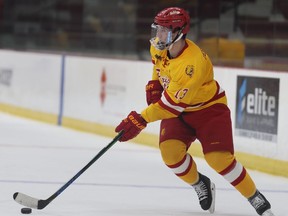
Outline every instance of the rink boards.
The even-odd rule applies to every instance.
[[[121,60],[33,53],[10,51],[0,51],[0,110],[14,114],[55,124],[108,136],[115,136],[114,127],[132,110],[140,111],[146,107],[145,90],[145,85],[151,77],[152,63],[143,61],[128,61]],[[215,76],[221,86],[226,92],[231,113],[233,127],[235,147],[238,159],[247,167],[274,174],[288,177],[288,138],[285,133],[288,127],[288,96],[287,91],[288,73],[215,67]],[[149,124],[149,126],[134,141],[140,143],[157,147],[159,122]],[[201,148],[198,142],[190,150],[194,156],[202,156]]]

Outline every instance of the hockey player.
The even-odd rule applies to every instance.
[[[146,98],[149,106],[139,114],[133,110],[116,128],[116,133],[124,129],[124,134],[119,141],[126,141],[135,137],[146,127],[147,123],[161,120],[159,146],[164,163],[180,178],[194,188],[198,196],[200,204],[203,210],[208,210],[213,214],[215,203],[215,186],[207,176],[198,172],[197,166],[192,157],[187,151],[191,144],[196,138],[200,141],[206,161],[215,171],[221,175],[243,195],[251,204],[259,215],[266,216],[273,216],[270,204],[263,195],[257,189],[246,169],[235,159],[234,152],[230,112],[224,90],[219,85],[214,78],[212,64],[208,56],[196,45],[191,40],[185,39],[189,29],[190,16],[183,8],[171,7],[163,10],[157,14],[152,25],[152,34],[150,51],[154,65],[152,79],[146,86]]]

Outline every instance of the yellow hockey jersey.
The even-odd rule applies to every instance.
[[[183,112],[189,112],[203,109],[217,103],[222,103],[227,104],[225,93],[214,79],[213,67],[208,55],[201,50],[197,45],[186,38],[186,44],[183,50],[176,58],[172,59],[169,58],[167,50],[159,51],[151,45],[150,52],[152,57],[152,61],[154,65],[152,80],[159,80],[164,89],[161,99],[157,103],[151,104],[141,112],[141,116],[148,122],[171,118],[179,116]]]

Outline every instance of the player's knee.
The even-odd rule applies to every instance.
[[[161,143],[160,142],[160,147],[161,155],[163,160],[166,165],[174,165],[181,161],[186,154],[186,145],[182,142],[178,140],[167,140]]]
[[[205,154],[205,156],[204,156],[206,161],[209,165],[212,168],[219,173],[224,170],[233,163],[234,159],[235,159],[234,155],[227,151],[216,151],[214,152],[210,152]]]

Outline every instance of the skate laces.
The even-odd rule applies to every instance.
[[[255,194],[255,195],[248,199],[248,200],[253,207],[254,207],[256,211],[259,215],[268,216],[273,216],[273,214],[270,210],[271,206],[270,204],[262,194],[257,190]]]
[[[249,201],[254,208],[257,209],[258,209],[265,204],[265,201],[259,193],[256,197],[250,200]]]
[[[201,180],[198,184],[194,185],[193,186],[196,192],[200,202],[203,200],[208,198],[208,190],[204,182],[202,181]]]

